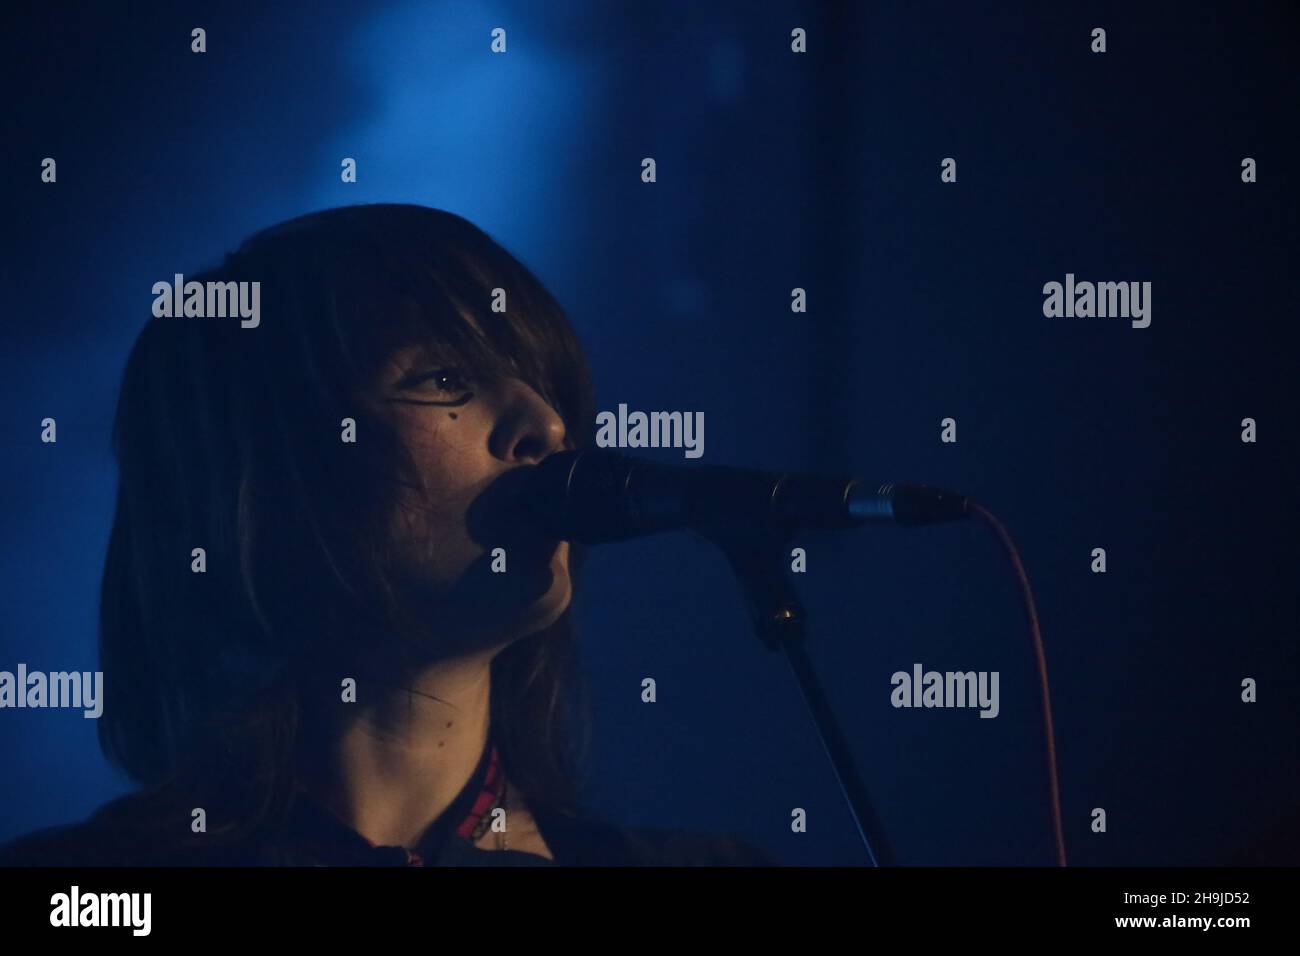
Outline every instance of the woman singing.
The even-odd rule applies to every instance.
[[[9,865],[592,865],[759,864],[773,861],[736,838],[618,827],[581,810],[579,788],[585,730],[569,611],[582,550],[511,521],[505,475],[587,442],[593,420],[590,378],[581,349],[559,305],[528,270],[478,228],[456,215],[414,205],[361,205],[313,213],[255,234],[217,268],[185,281],[258,284],[260,318],[173,316],[150,319],[127,361],[113,437],[121,477],[102,585],[100,641],[106,700],[98,731],[104,752],[140,786],[80,823],[29,834],[0,853]]]

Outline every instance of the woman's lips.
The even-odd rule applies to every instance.
[[[537,536],[530,536],[520,540],[513,544],[504,545],[508,559],[512,556],[518,557],[529,563],[536,561],[548,561],[553,557],[559,548],[560,542],[552,538]]]
[[[509,547],[511,543],[521,547],[540,546],[540,542],[549,541],[552,547],[557,540],[546,536],[521,500],[521,494],[528,484],[527,479],[531,466],[519,466],[508,470],[489,483],[471,503],[466,512],[466,526],[472,538],[487,547]]]

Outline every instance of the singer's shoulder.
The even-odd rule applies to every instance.
[[[545,840],[554,853],[556,864],[579,866],[640,866],[663,867],[698,866],[768,867],[783,865],[766,851],[737,834],[728,832],[712,833],[695,830],[618,825],[593,814],[564,814],[537,808],[534,817]]]
[[[114,818],[125,809],[139,803],[133,794],[109,802],[84,819],[37,829],[17,836],[0,845],[0,867],[20,867],[24,866],[55,867],[132,865],[149,865],[156,861],[147,858],[139,844],[133,845],[122,829],[113,825]]]
[[[175,867],[245,865],[255,862],[241,855],[242,847],[207,845],[191,830],[191,807],[171,806],[152,794],[136,791],[109,800],[84,819],[37,829],[12,838],[0,845],[0,868],[20,867]]]

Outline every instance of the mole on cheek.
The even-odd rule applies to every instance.
[[[449,413],[449,417],[454,420],[458,418],[458,417],[457,413],[451,412],[453,413]]]

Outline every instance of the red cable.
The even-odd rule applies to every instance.
[[[975,501],[967,499],[967,508],[990,526],[998,537],[1012,563],[1018,578],[1024,600],[1037,661],[1041,690],[1043,715],[1045,730],[1051,806],[1058,866],[1067,866],[1062,819],[1055,739],[1045,654],[1038,617],[1029,581],[1017,550],[1007,531],[994,515]]]

